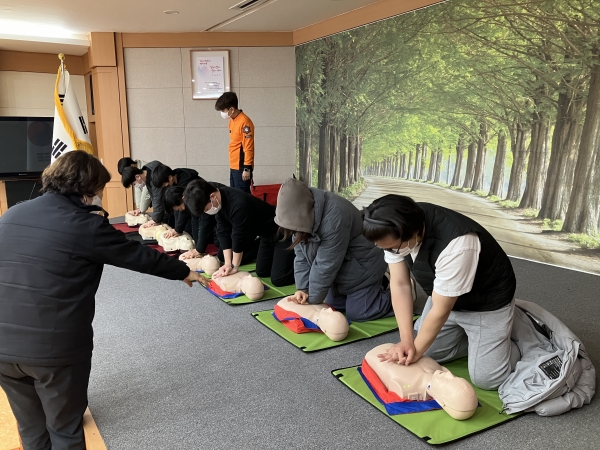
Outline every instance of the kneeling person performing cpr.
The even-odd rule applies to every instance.
[[[469,373],[473,383],[483,389],[495,389],[508,377],[520,356],[517,347],[510,340],[513,318],[516,280],[509,258],[489,232],[475,221],[461,214],[443,207],[427,203],[417,203],[407,196],[388,195],[374,201],[363,212],[363,235],[385,251],[385,259],[389,266],[393,309],[399,326],[401,341],[380,355],[380,359],[410,365],[426,355],[441,363],[469,355]],[[413,304],[409,270],[429,297],[421,316],[414,325],[415,338],[413,334]]]

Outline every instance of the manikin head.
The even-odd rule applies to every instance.
[[[434,372],[431,382],[428,384],[427,389],[428,394],[437,401],[444,410],[452,417],[457,420],[465,420],[471,417],[475,412],[478,406],[478,400],[473,387],[467,380],[455,376],[449,371],[444,372],[439,370]]]
[[[349,329],[349,325],[347,320],[341,312],[335,311],[331,308],[324,308],[319,311],[319,314],[317,320],[317,324],[324,334],[333,341],[341,341],[347,337]]]
[[[206,274],[210,276],[220,268],[220,264],[219,260],[215,257],[208,255],[207,255],[202,258],[201,259],[201,265],[202,269]]]
[[[262,298],[264,294],[264,286],[261,280],[255,277],[249,275],[243,279],[241,283],[241,290],[249,299],[254,300],[258,300]]]

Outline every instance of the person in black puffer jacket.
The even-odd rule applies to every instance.
[[[0,386],[5,391],[17,421],[24,449],[85,449],[83,429],[83,415],[87,406],[87,393],[93,345],[92,321],[95,313],[95,297],[102,275],[104,263],[172,280],[182,280],[191,286],[199,277],[184,263],[126,238],[124,234],[110,225],[101,206],[103,189],[112,176],[96,157],[81,151],[73,151],[63,155],[42,173],[43,196],[11,207],[0,219]]]

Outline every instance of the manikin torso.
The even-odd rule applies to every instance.
[[[183,260],[188,266],[192,270],[197,272],[202,271],[211,277],[214,272],[219,271],[220,264],[219,260],[215,257],[206,254],[203,258],[192,258]]]
[[[334,341],[340,341],[346,338],[349,330],[349,325],[345,316],[340,311],[335,311],[325,304],[299,304],[287,300],[285,297],[276,304],[284,310],[293,312],[306,319],[318,325],[321,330],[327,336]]]
[[[125,220],[127,224],[131,227],[132,226],[142,225],[150,220],[150,217],[146,214],[140,214],[136,216],[133,215],[128,212],[125,215]]]
[[[188,233],[184,232],[182,235],[168,238],[163,237],[167,231],[163,231],[157,234],[157,240],[159,245],[167,252],[180,250],[184,251],[191,250],[195,246],[194,242],[192,238]]]
[[[234,274],[217,278],[212,280],[224,291],[234,293],[242,293],[252,300],[259,300],[264,294],[264,286],[261,280],[253,276],[247,272],[237,272]]]
[[[385,353],[393,344],[382,344],[369,351],[365,357],[366,361],[389,391],[394,392],[402,398],[419,401],[435,399],[450,416],[458,420],[467,419],[473,415],[478,405],[478,401],[473,386],[465,380],[455,376],[447,369],[428,357],[423,356],[418,361],[407,366],[391,362],[381,362],[377,355]]]
[[[157,240],[157,234],[171,229],[168,225],[164,224],[160,224],[162,225],[157,225],[149,227],[139,227],[139,233],[144,240]]]

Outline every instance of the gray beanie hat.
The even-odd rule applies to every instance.
[[[314,224],[314,199],[312,193],[307,185],[303,182],[294,178],[288,178],[282,185],[279,191],[277,199],[276,215],[274,220],[277,225],[288,230],[299,232],[312,233]]]

